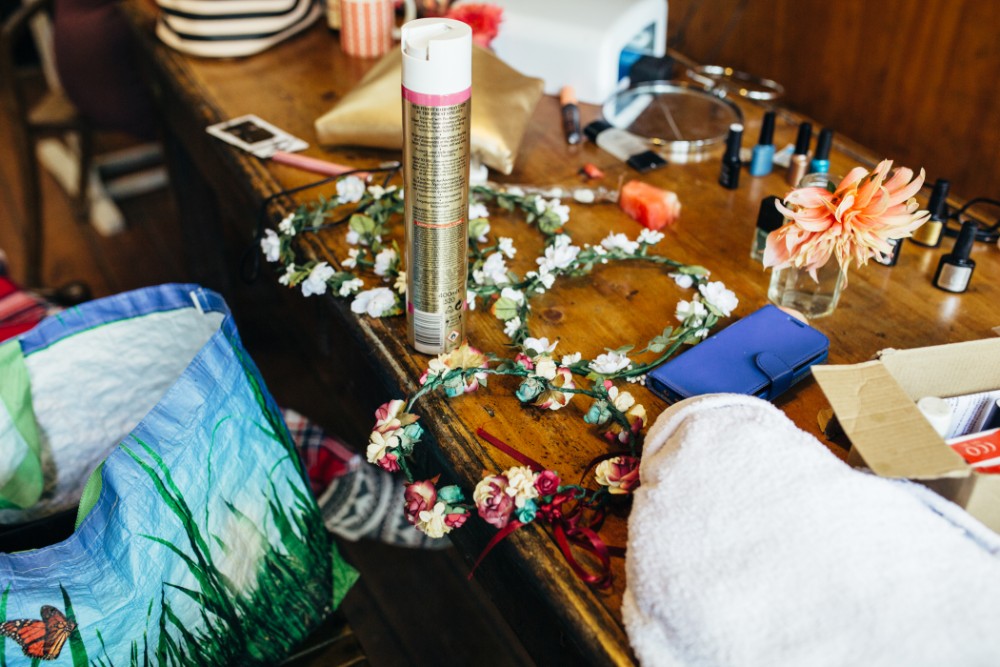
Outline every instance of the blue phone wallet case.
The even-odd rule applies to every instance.
[[[741,393],[772,400],[809,374],[811,365],[827,360],[830,342],[824,334],[772,305],[767,305],[663,364],[648,374],[646,386],[671,403],[693,396],[712,393]]]

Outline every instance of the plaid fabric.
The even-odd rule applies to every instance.
[[[361,463],[360,456],[346,447],[340,440],[328,435],[317,425],[295,411],[283,408],[282,412],[300,457],[305,466],[314,495],[319,497],[335,478],[341,477],[357,469]]]
[[[450,544],[448,540],[436,540],[428,537],[409,524],[403,511],[404,480],[363,462],[361,456],[347,448],[340,440],[328,435],[318,426],[293,410],[283,409],[284,416],[300,456],[304,464],[328,530],[340,537],[352,541],[365,538],[399,546],[422,548],[444,548]]]

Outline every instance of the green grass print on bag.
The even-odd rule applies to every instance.
[[[135,411],[124,434],[115,435],[111,450],[87,485],[75,533],[62,543],[30,552],[0,555],[1,667],[69,655],[75,667],[120,667],[124,665],[262,665],[277,663],[336,607],[358,575],[338,555],[310,492],[288,431],[241,342],[221,297],[195,286],[171,285],[120,295],[75,309],[21,341],[33,391],[49,389],[45,364],[60,363],[68,383],[104,382],[92,394],[110,395],[137,386],[154,399],[116,398],[111,406]],[[71,419],[74,408],[93,414],[111,410],[105,400],[80,393],[64,391],[84,405],[73,406],[40,397],[35,404],[43,445],[60,457],[59,427],[47,428],[50,415]],[[87,365],[101,370],[103,353],[112,374],[117,364],[124,377],[97,381],[84,369],[77,375],[72,364],[83,344],[88,351]],[[29,646],[3,630],[30,629],[42,638]],[[165,373],[164,381],[151,384],[137,378],[148,373]],[[163,355],[180,357],[172,363],[163,363]],[[179,336],[195,339],[174,345]]]

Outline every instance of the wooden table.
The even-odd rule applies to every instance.
[[[175,180],[191,249],[207,283],[225,288],[229,277],[218,258],[227,251],[214,201],[239,222],[244,244],[252,238],[262,199],[315,179],[311,175],[255,159],[205,135],[205,125],[252,112],[315,144],[312,122],[345,95],[374,62],[343,56],[335,36],[321,25],[263,54],[245,59],[217,61],[188,58],[159,44],[151,34],[154,11],[145,0],[131,0],[126,6],[141,43],[141,56],[155,84],[171,141]],[[853,271],[837,312],[813,324],[831,338],[830,363],[859,363],[885,347],[907,348],[990,337],[1000,293],[1000,268],[996,248],[977,244],[973,257],[979,262],[969,292],[959,296],[937,290],[929,283],[942,250],[906,244],[896,268],[872,265]],[[530,652],[543,664],[626,664],[633,660],[620,617],[621,596],[626,585],[623,559],[613,559],[614,584],[609,591],[592,590],[573,575],[544,526],[531,525],[514,533],[494,550],[477,573]],[[607,451],[603,439],[580,419],[589,405],[581,399],[556,414],[522,406],[512,395],[516,385],[502,379],[473,394],[452,400],[436,395],[421,399],[416,408],[429,432],[420,466],[430,475],[439,470],[469,489],[487,472],[499,472],[515,462],[476,436],[479,426],[569,478],[578,477],[587,461]],[[703,163],[669,166],[640,178],[677,193],[684,205],[681,220],[654,251],[684,262],[704,265],[739,296],[738,317],[764,305],[769,274],[748,256],[760,199],[787,192],[783,169],[758,179],[743,173],[737,191],[718,186],[719,160],[715,157]],[[568,280],[533,301],[533,334],[559,340],[559,354],[581,351],[586,358],[626,343],[643,344],[673,321],[676,301],[687,297],[661,269],[633,264],[602,267],[588,277]],[[376,404],[413,392],[428,360],[405,345],[405,320],[357,318],[344,301],[321,299],[334,325],[319,343],[338,355],[364,359],[376,380],[374,396],[360,398],[345,390],[330,401],[364,407],[356,417],[358,433],[371,428]],[[513,172],[504,183],[579,185],[578,168],[587,161],[607,171],[604,185],[639,176],[590,143],[569,147],[562,138],[558,100],[545,96],[536,108]],[[568,230],[576,242],[598,243],[612,229],[634,237],[641,229],[614,205],[574,206]],[[799,426],[818,435],[817,413],[827,405],[816,383],[807,380],[777,402]],[[468,338],[475,346],[507,357],[510,352],[499,321],[480,308],[469,315]],[[495,212],[494,231],[513,236],[520,251],[511,268],[522,274],[531,267],[542,241],[524,226]],[[367,149],[325,150],[314,145],[305,154],[347,164],[370,166],[399,155]],[[472,520],[451,535],[460,549],[474,558],[494,532]],[[838,139],[830,171],[842,174],[860,161],[872,166],[877,160],[859,147]],[[336,263],[348,253],[341,230],[324,236],[325,245],[306,239],[305,249]],[[628,504],[617,505],[600,535],[608,544],[625,545]],[[793,141],[799,117],[781,112],[774,142],[780,147]],[[756,142],[762,109],[745,103],[745,146]],[[629,387],[655,418],[665,404],[640,387]],[[272,222],[296,203],[288,196],[271,209]],[[584,123],[599,117],[598,108],[583,106]]]

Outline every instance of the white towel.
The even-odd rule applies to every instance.
[[[959,508],[915,483],[888,480],[851,469],[767,402],[747,396],[715,395],[686,400],[662,413],[647,435],[629,527],[623,617],[634,651],[643,665],[768,666],[1000,666],[1000,538]]]

